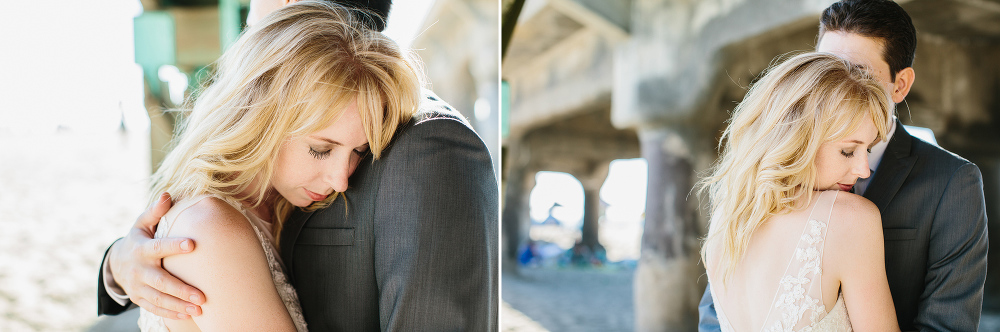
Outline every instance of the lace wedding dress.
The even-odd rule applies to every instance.
[[[274,236],[271,232],[271,223],[263,220],[249,211],[241,204],[234,200],[218,196],[203,195],[185,199],[176,203],[160,221],[154,237],[159,238],[167,236],[176,217],[182,212],[205,198],[214,197],[226,202],[244,215],[253,228],[264,250],[273,282],[298,332],[303,332],[307,331],[306,325],[296,292],[289,282],[283,271],[283,264],[280,259],[280,255],[274,246],[275,240]],[[138,322],[141,332],[168,332],[164,319],[140,308],[140,316]]]
[[[774,281],[778,286],[768,308],[758,312],[767,312],[759,331],[774,332],[791,332],[796,331],[807,332],[852,331],[842,294],[838,294],[838,300],[828,313],[824,304],[821,283],[824,246],[830,216],[837,197],[837,191],[822,191],[819,195],[802,230],[790,259],[780,279]],[[710,275],[711,293],[722,332],[736,332],[726,314],[726,310],[740,310],[740,306],[730,307],[737,304],[728,302],[716,292],[716,285],[722,285],[721,278],[713,279]],[[741,285],[752,287],[750,282]],[[740,287],[737,282],[733,287]],[[748,329],[756,330],[756,326]]]

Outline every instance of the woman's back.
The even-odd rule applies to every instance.
[[[839,300],[840,283],[837,278],[839,269],[823,259],[826,246],[827,234],[837,199],[844,195],[834,191],[824,191],[816,193],[805,207],[788,213],[772,216],[756,230],[752,236],[744,257],[736,266],[734,272],[728,282],[723,283],[721,270],[718,265],[721,241],[709,241],[707,254],[708,260],[707,269],[712,288],[715,305],[723,330],[744,331],[799,331],[806,327],[829,326],[832,331],[850,330],[850,324],[844,310],[844,303]],[[843,223],[839,219],[831,223]]]

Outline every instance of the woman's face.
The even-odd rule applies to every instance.
[[[877,130],[870,116],[866,116],[860,127],[843,139],[824,143],[819,148],[815,161],[817,172],[815,190],[833,190],[850,191],[858,178],[867,178],[870,174],[868,159],[868,152],[877,137]]]
[[[307,135],[288,139],[279,151],[271,186],[294,206],[305,207],[316,201],[321,201],[334,192],[343,192],[347,189],[348,179],[355,170],[363,156],[368,152],[368,143],[355,101],[345,108],[339,119],[327,127]]]

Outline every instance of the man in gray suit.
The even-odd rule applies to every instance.
[[[321,211],[294,213],[284,226],[280,238],[281,255],[289,277],[298,294],[310,330],[325,331],[489,331],[498,329],[498,187],[488,149],[462,116],[428,90],[426,100],[418,114],[399,129],[379,160],[363,159],[350,180],[345,200],[339,200]],[[112,245],[106,254],[99,280],[99,314],[116,315],[126,310],[130,300],[161,316],[177,319],[200,314],[205,295],[161,269],[160,258],[193,250],[194,242],[187,239],[151,239],[152,229],[170,205],[166,199],[142,215],[128,236]],[[386,18],[391,1],[341,0],[344,5],[364,8]],[[291,1],[282,0],[253,1],[250,16],[262,16]],[[383,30],[384,19],[374,17],[371,28]]]
[[[977,331],[981,313],[985,279],[988,240],[982,177],[978,167],[961,157],[911,136],[897,119],[887,139],[873,147],[869,160],[873,176],[857,181],[855,192],[871,200],[881,211],[885,244],[886,272],[900,328],[904,331]],[[843,0],[828,7],[822,14],[818,40],[817,51],[834,53],[858,65],[866,66],[885,86],[895,103],[902,103],[916,78],[912,66],[916,45],[916,33],[909,16],[898,4],[888,0]],[[699,331],[720,331],[715,308],[707,287],[699,308],[700,316]]]

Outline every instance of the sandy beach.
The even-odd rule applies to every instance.
[[[0,331],[80,331],[93,324],[97,317],[96,293],[97,275],[103,253],[109,244],[125,233],[146,204],[149,163],[148,133],[125,134],[117,132],[93,133],[62,132],[51,134],[19,134],[0,131],[0,255]]]

